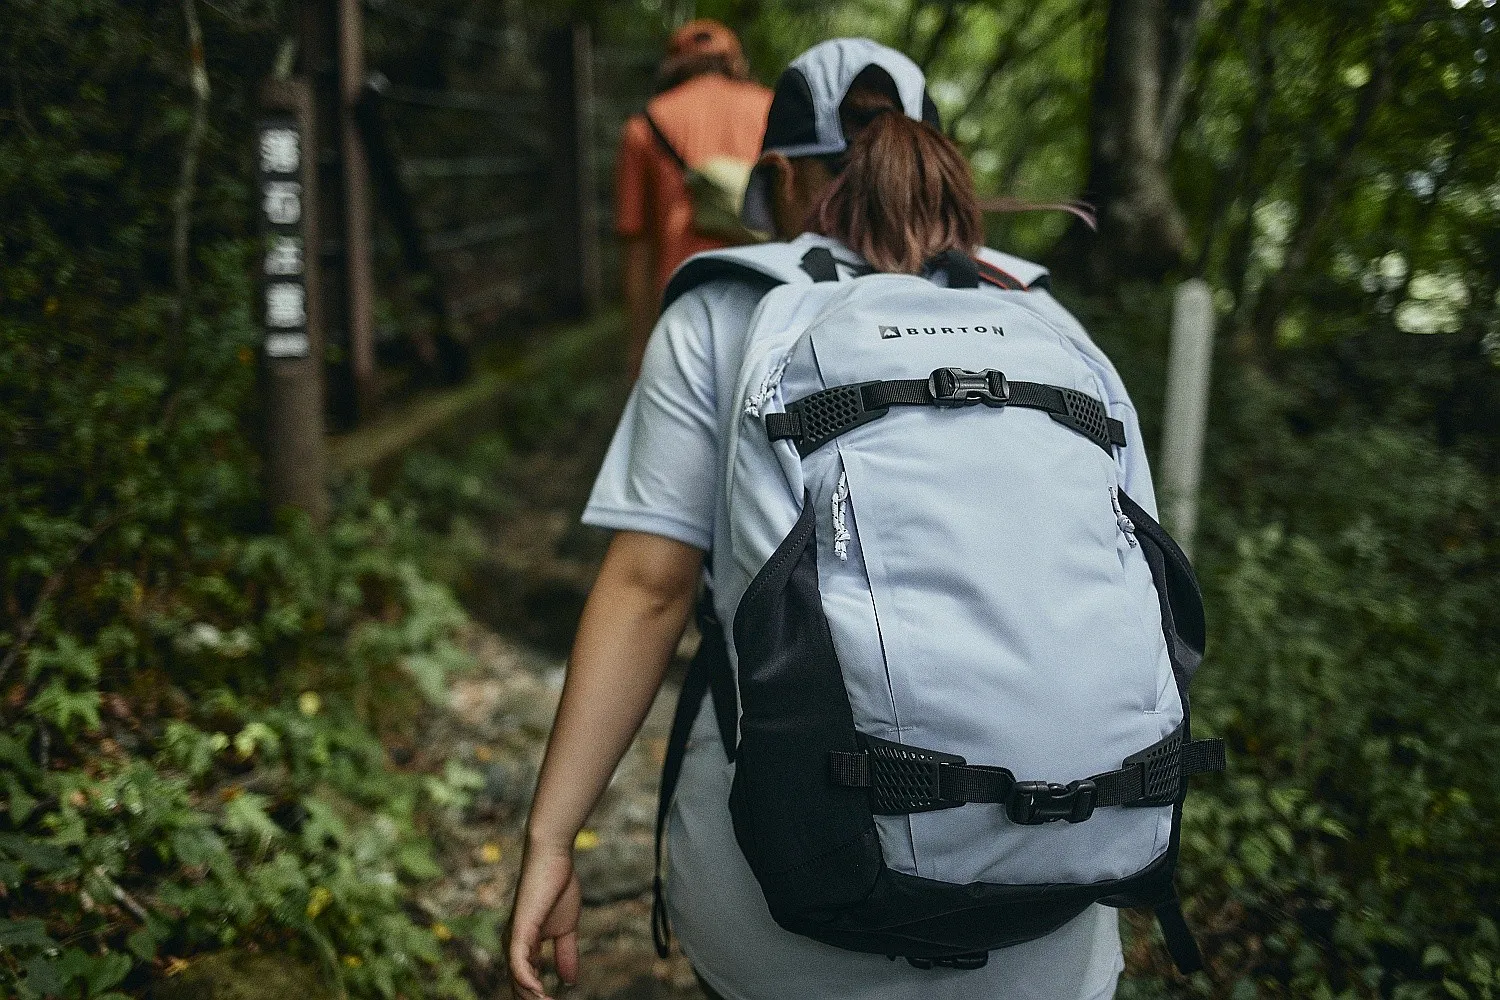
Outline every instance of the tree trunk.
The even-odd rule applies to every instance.
[[[1053,255],[1055,265],[1101,287],[1127,279],[1159,280],[1183,261],[1187,245],[1186,227],[1170,186],[1169,162],[1183,93],[1182,80],[1191,52],[1200,0],[1109,0],[1103,55],[1095,79],[1090,121],[1090,164],[1085,196],[1098,210],[1099,231],[1096,235],[1080,224],[1073,226]]]

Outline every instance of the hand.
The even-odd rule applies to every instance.
[[[528,845],[523,861],[511,918],[508,945],[508,955],[512,992],[516,1000],[549,1000],[541,983],[541,945],[546,940],[552,940],[557,972],[565,984],[573,985],[577,982],[579,965],[577,935],[581,906],[581,892],[570,847],[551,848]]]

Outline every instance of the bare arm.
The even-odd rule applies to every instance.
[[[648,236],[624,237],[623,254],[623,291],[626,305],[628,341],[627,368],[628,377],[632,382],[638,376],[648,339],[657,317],[658,307],[655,283],[655,252]]]
[[[527,841],[512,919],[509,953],[513,993],[520,998],[542,998],[539,963],[542,942],[553,939],[558,972],[567,983],[576,981],[578,965],[576,931],[581,899],[572,863],[573,842],[649,710],[691,611],[703,554],[699,549],[656,535],[622,531],[615,536],[584,609],[527,827]]]

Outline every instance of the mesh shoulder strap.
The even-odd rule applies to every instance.
[[[974,255],[980,267],[981,276],[1001,286],[1016,290],[1046,289],[1050,287],[1050,274],[1046,268],[1025,259],[988,248],[982,248]]]

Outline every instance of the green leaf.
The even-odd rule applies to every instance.
[[[157,951],[155,936],[146,928],[141,928],[130,934],[126,940],[126,945],[130,952],[143,962],[149,962],[155,959]]]
[[[49,997],[62,993],[72,976],[65,973],[63,966],[63,957],[77,953],[77,949],[68,949],[62,953],[62,957],[50,957],[46,955],[36,955],[22,965],[26,973],[24,984],[26,991],[34,997]]]
[[[32,918],[18,920],[0,920],[0,949],[36,948],[45,950],[55,948],[56,944],[45,932],[43,920]]]
[[[5,783],[8,799],[8,807],[11,824],[15,826],[21,826],[31,814],[40,800],[28,793],[21,785],[14,774],[5,774]]]
[[[98,729],[100,722],[99,713],[101,701],[100,691],[94,690],[71,691],[61,678],[54,680],[34,697],[26,709],[32,714],[48,722],[65,733],[72,732],[74,722],[82,722],[88,730]]]
[[[90,994],[99,994],[118,984],[129,974],[135,963],[128,953],[114,951],[101,956],[91,956],[89,964],[83,969],[83,977],[87,982]]]
[[[65,871],[72,866],[68,854],[49,843],[22,834],[0,833],[0,853],[14,859],[31,872],[44,875],[50,875]]]

